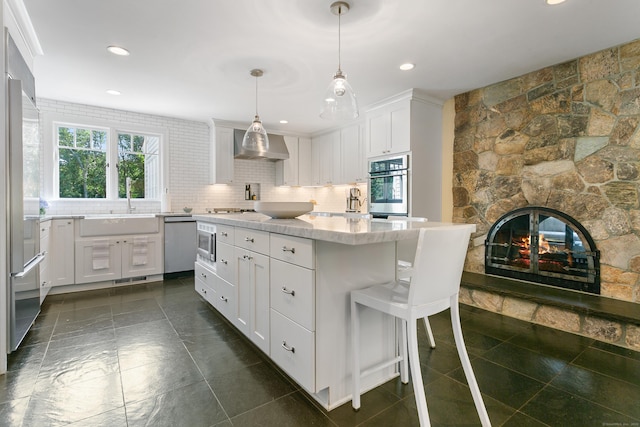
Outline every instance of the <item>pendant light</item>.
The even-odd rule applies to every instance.
[[[331,12],[338,16],[338,69],[325,93],[320,117],[331,120],[348,120],[357,118],[359,114],[356,96],[341,69],[341,43],[340,20],[341,15],[345,14],[349,11],[350,7],[348,3],[342,1],[338,1],[333,3],[330,7]]]
[[[258,114],[258,78],[263,75],[263,71],[259,69],[254,69],[250,71],[251,76],[256,77],[256,111],[254,119],[252,123],[247,130],[242,141],[242,146],[244,149],[262,153],[268,151],[269,145],[268,137]]]

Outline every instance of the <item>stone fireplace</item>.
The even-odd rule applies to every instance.
[[[568,215],[552,209],[541,207],[527,207],[511,211],[504,215],[490,228],[485,241],[485,273],[535,282],[563,288],[578,290],[600,295],[599,253],[591,236],[582,225]]]
[[[590,236],[600,252],[600,296],[636,304],[640,312],[640,39],[460,95],[455,97],[454,177],[453,181],[454,221],[477,224],[477,230],[468,254],[465,271],[485,274],[485,242],[493,224],[510,211],[535,206],[562,212],[579,222]],[[580,314],[577,319],[565,311],[546,321],[536,319],[537,307],[520,317],[623,345],[640,350],[640,325],[599,319],[595,323]],[[470,292],[462,296],[470,303],[501,312],[505,311],[505,300],[488,296],[479,304]],[[568,327],[562,318],[572,318]],[[541,286],[539,292],[544,293],[545,287]],[[584,329],[590,324],[590,332]]]

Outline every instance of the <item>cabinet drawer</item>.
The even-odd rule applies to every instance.
[[[217,276],[213,279],[215,280],[216,296],[213,306],[228,320],[233,322],[236,316],[235,313],[235,286]]]
[[[277,260],[272,258],[270,269],[270,293],[271,307],[311,331],[315,330],[315,270],[312,270]]]
[[[235,244],[234,237],[234,232],[235,228],[232,226],[216,224],[216,241],[225,243],[231,245]]]
[[[218,241],[216,244],[216,272],[221,278],[235,285],[236,281],[235,272],[236,272],[235,265],[234,246],[222,243]]]
[[[52,221],[50,220],[46,220],[48,221],[43,221],[39,223],[40,231],[40,239],[49,237],[51,228]]]
[[[214,279],[215,273],[204,266],[197,261],[195,264],[195,271],[194,273],[196,278],[200,280],[208,287],[214,289]]]
[[[269,255],[269,233],[267,232],[242,228],[236,228],[234,232],[235,236],[235,246],[264,254]]]
[[[283,235],[272,233],[270,237],[270,256],[290,263],[313,269],[315,268],[314,245],[314,241],[309,239]]]
[[[196,292],[200,294],[207,302],[213,306],[216,301],[216,294],[215,290],[204,281],[197,277],[196,276],[195,283],[195,288]]]
[[[271,350],[270,354],[273,361],[279,366],[306,390],[312,393],[316,392],[315,387],[315,334],[301,326],[274,310],[271,310]]]

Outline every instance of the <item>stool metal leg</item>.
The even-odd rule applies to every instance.
[[[430,426],[430,421],[427,407],[426,398],[421,372],[418,349],[417,323],[417,319],[413,318],[407,322],[408,324],[408,331],[409,361],[417,409],[421,427]]]
[[[352,367],[352,406],[355,410],[359,410],[360,406],[360,353],[359,324],[358,305],[351,297],[351,333],[352,355],[353,360]]]
[[[425,316],[423,319],[429,342],[431,348],[435,348],[436,346],[435,341],[428,317]]]

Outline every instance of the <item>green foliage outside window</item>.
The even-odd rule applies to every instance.
[[[61,198],[106,198],[106,142],[107,136],[106,131],[66,127],[59,126],[58,131],[59,161],[59,186]]]

